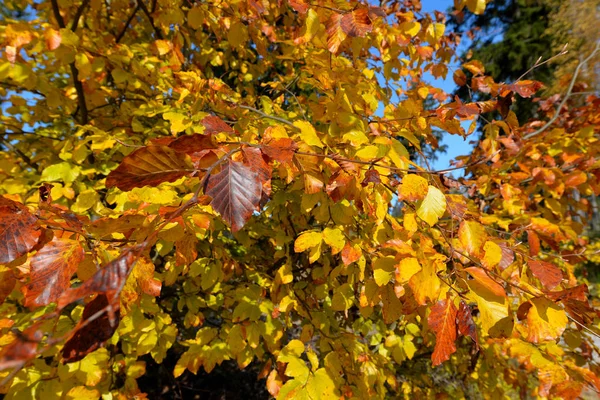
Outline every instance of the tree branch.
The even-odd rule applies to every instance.
[[[150,23],[158,39],[162,39],[164,38],[161,31],[155,26],[154,19],[146,6],[143,1],[144,0],[138,0],[138,5],[142,10],[149,20]]]
[[[129,26],[129,25],[135,16],[137,12],[140,8],[139,2],[127,20],[121,32],[116,36],[115,41],[117,43],[121,42],[120,41],[124,36]]]
[[[593,51],[589,55],[589,56],[579,63],[574,73],[568,88],[561,103],[558,106],[552,118],[545,124],[540,128],[535,131],[528,134],[523,137],[524,140],[530,139],[535,136],[543,132],[550,126],[554,123],[559,116],[561,110],[568,100],[572,93],[573,88],[583,65],[593,58],[596,53],[600,50],[600,41],[598,41]]]

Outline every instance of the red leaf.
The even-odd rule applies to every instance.
[[[80,262],[84,259],[85,253],[79,242],[74,240],[55,237],[52,241],[47,244],[32,257],[31,262],[31,277],[30,281],[25,288],[25,307],[32,307],[43,306],[56,301],[65,290],[69,288],[71,276],[75,273]]]
[[[0,264],[9,263],[30,251],[39,241],[41,234],[41,229],[37,224],[37,217],[31,214],[27,208],[22,204],[0,196]]]
[[[329,20],[327,24],[327,30],[328,40],[327,42],[329,51],[334,54],[336,54],[341,44],[347,36],[342,27],[342,15],[338,14],[333,14]]]
[[[368,9],[356,9],[350,13],[344,14],[341,20],[341,26],[344,32],[351,37],[364,36],[368,33],[372,31],[372,22],[369,16]]]
[[[188,135],[180,137],[175,140],[168,145],[168,147],[178,152],[189,154],[195,153],[204,150],[217,148],[214,142],[214,134],[195,134],[193,135]]]
[[[473,319],[471,309],[465,301],[461,300],[459,306],[457,314],[457,323],[458,333],[461,335],[470,337],[475,343],[478,350],[479,348],[479,344],[478,337],[475,324]]]
[[[254,171],[250,168],[239,162],[229,161],[219,173],[209,177],[205,193],[213,198],[211,205],[231,226],[233,231],[235,232],[241,229],[257,208],[261,199],[262,187],[258,173]]]
[[[280,138],[271,140],[262,146],[262,150],[268,157],[277,161],[281,163],[288,163],[292,161],[293,156],[295,152],[298,148],[297,144],[291,139],[287,138]]]
[[[106,180],[106,187],[117,187],[122,190],[127,191],[137,187],[150,186],[156,186],[161,183],[166,182],[172,182],[190,173],[192,169],[189,159],[171,148],[163,146],[148,146],[136,150],[124,158],[121,164],[109,174]]]
[[[210,135],[211,134],[215,134],[223,132],[232,133],[234,132],[233,128],[226,123],[220,118],[216,116],[206,116],[201,122],[205,129],[205,133]]]
[[[70,288],[63,293],[58,300],[58,306],[60,310],[72,302],[97,293],[105,294],[111,302],[118,297],[132,268],[142,248],[140,244],[123,251],[120,256],[113,260],[97,272],[89,279],[77,288]]]
[[[562,271],[558,267],[551,263],[544,261],[529,260],[528,264],[534,276],[540,280],[540,281],[546,288],[551,290],[562,282],[563,276]]]
[[[446,360],[450,359],[450,355],[456,351],[457,325],[456,320],[457,314],[457,310],[452,301],[448,299],[438,301],[432,308],[428,319],[428,323],[431,329],[435,332],[436,338],[436,342],[432,358],[433,367],[439,365]]]
[[[96,350],[112,337],[118,326],[119,310],[119,301],[109,306],[109,301],[106,295],[99,295],[88,303],[85,307],[80,321],[75,329],[75,333],[71,337],[65,344],[62,351],[63,359],[63,363],[75,362],[81,360],[88,354]],[[110,314],[114,315],[111,322]]]

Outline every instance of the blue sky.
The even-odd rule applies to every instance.
[[[470,153],[472,146],[468,143],[474,139],[469,136],[465,141],[462,137],[455,135],[445,134],[442,140],[442,144],[446,144],[448,146],[446,154],[438,154],[438,160],[432,163],[432,167],[439,170],[450,167],[450,161],[456,157],[461,155],[465,155]],[[446,11],[453,6],[453,0],[422,0],[423,12],[432,12],[435,10],[442,11]],[[440,88],[449,93],[453,92],[456,86],[452,78],[453,69],[451,67],[446,79],[436,79],[429,75],[429,80],[425,74],[426,79],[435,86]],[[462,53],[462,49],[466,48],[467,42],[462,42],[458,50],[458,54]],[[463,126],[466,130],[469,124],[464,124]],[[458,170],[458,174],[454,174],[455,176],[462,173]]]

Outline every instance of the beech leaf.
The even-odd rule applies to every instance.
[[[428,319],[428,323],[430,327],[434,332],[436,336],[436,342],[432,358],[432,365],[437,366],[450,359],[451,354],[456,353],[457,324],[456,325],[457,310],[452,300],[448,299],[438,301],[432,308]]]
[[[37,224],[38,218],[30,213],[26,206],[22,204],[0,196],[0,264],[9,263],[30,251],[38,242],[40,238],[42,230]]]
[[[210,176],[207,183],[207,188],[205,193],[213,198],[211,205],[231,226],[233,231],[235,232],[241,229],[252,215],[257,208],[261,199],[262,187],[259,174],[243,164],[239,162],[229,161],[218,174]]]
[[[107,176],[106,183],[106,187],[116,187],[122,190],[127,191],[137,187],[152,186],[156,186],[164,182],[172,182],[192,172],[192,167],[188,157],[182,155],[173,149],[165,146],[148,146],[136,150],[124,158],[120,165]]]

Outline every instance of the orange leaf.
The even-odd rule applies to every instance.
[[[460,243],[469,255],[477,257],[479,256],[487,239],[487,234],[484,227],[479,223],[475,221],[469,221],[463,220],[460,225],[458,234]]]
[[[438,301],[431,309],[431,312],[428,318],[428,323],[431,329],[435,332],[436,338],[436,342],[432,358],[432,366],[438,366],[443,362],[449,360],[451,355],[456,352],[457,324],[456,325],[457,310],[452,300],[448,299]]]
[[[233,128],[220,118],[216,116],[210,116],[204,117],[201,122],[205,129],[205,134],[217,134],[223,132],[230,133],[234,132]]]
[[[495,295],[501,297],[507,297],[506,293],[503,287],[489,276],[486,271],[481,268],[475,267],[464,268],[473,278],[488,290]]]
[[[136,150],[124,158],[120,165],[107,176],[106,183],[106,187],[116,187],[122,190],[127,191],[137,187],[150,186],[155,186],[164,182],[172,182],[192,172],[192,167],[190,163],[189,158],[168,147],[162,146],[148,146]]]
[[[22,204],[0,196],[0,264],[9,263],[30,251],[39,241],[41,234],[41,229],[37,224],[38,218],[30,213],[28,209]]]
[[[214,141],[214,134],[195,134],[193,135],[188,135],[180,137],[175,140],[168,145],[168,147],[178,152],[189,154],[195,153],[204,150],[213,149],[217,148],[217,147]]]
[[[544,261],[529,260],[528,265],[532,272],[535,277],[539,279],[542,284],[548,289],[552,289],[559,285],[562,281],[563,277],[562,271],[558,267],[551,263]]]
[[[368,33],[372,31],[372,22],[369,16],[369,11],[365,8],[357,9],[349,13],[343,15],[341,21],[341,26],[344,32],[351,37],[364,36]]]
[[[398,190],[398,195],[401,200],[411,201],[415,201],[424,199],[428,192],[428,181],[424,178],[418,175],[414,174],[408,174],[404,176]]]
[[[341,44],[347,36],[342,27],[342,15],[338,14],[333,14],[329,20],[327,24],[328,44],[328,48],[331,53],[336,54]]]
[[[61,295],[70,285],[70,280],[72,276],[76,271],[79,263],[83,261],[85,253],[79,241],[55,237],[54,239],[35,254],[31,260],[31,277],[30,281],[25,288],[25,306],[30,307],[43,306],[56,301]]]
[[[288,163],[292,161],[293,156],[295,152],[298,148],[297,144],[291,139],[287,138],[276,138],[278,139],[273,139],[268,142],[261,147],[263,152],[269,157],[281,163]]]

